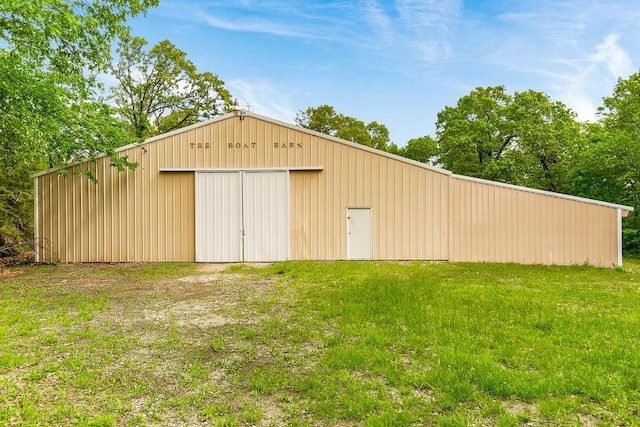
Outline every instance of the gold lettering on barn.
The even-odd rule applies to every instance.
[[[245,143],[235,142],[228,142],[227,145],[228,149],[252,149],[256,148],[257,144],[256,142]]]
[[[300,142],[274,142],[274,148],[285,149],[290,149],[303,148],[303,144]]]
[[[211,148],[211,144],[208,142],[190,142],[189,144],[190,148],[195,149],[207,149]]]

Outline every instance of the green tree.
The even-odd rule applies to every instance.
[[[572,158],[574,152],[580,138],[580,125],[576,120],[576,114],[559,101],[552,102],[547,95],[540,92],[530,90],[525,92],[515,92],[508,116],[513,123],[513,128],[516,134],[514,152],[517,173],[516,182],[521,185],[552,191],[566,191],[566,178]]]
[[[437,159],[438,151],[438,144],[436,140],[430,136],[424,136],[422,137],[410,139],[405,147],[400,148],[398,154],[413,160],[415,160],[423,163],[437,165],[434,161]]]
[[[129,28],[125,25],[127,18],[146,12],[148,8],[158,5],[158,0],[30,0],[28,1],[8,1],[0,2],[0,38],[8,45],[3,49],[11,51],[24,61],[34,66],[58,73],[58,77],[65,79],[65,82],[78,80],[84,70],[104,70],[110,59],[111,42],[116,38],[127,33]]]
[[[2,96],[0,100],[0,146],[12,148],[3,152],[0,161],[12,163],[21,162],[25,156],[46,158],[53,166],[98,152],[113,152],[113,148],[124,141],[105,138],[105,127],[113,125],[112,112],[99,98],[99,88],[95,78],[97,73],[105,70],[110,60],[111,43],[114,39],[127,33],[126,18],[145,12],[148,7],[157,4],[157,0],[109,0],[105,1],[71,0],[35,0],[28,2],[0,2],[0,40],[6,45],[0,49],[0,76]],[[120,166],[128,164],[114,155],[113,162]]]
[[[30,175],[33,170],[42,165],[23,163],[10,168],[0,168],[0,257],[11,256],[30,249],[31,236],[33,236],[33,186]]]
[[[640,71],[624,79],[619,79],[612,96],[604,98],[603,105],[599,110],[600,123],[588,125],[584,133],[584,141],[580,149],[576,151],[575,160],[569,175],[571,190],[574,194],[633,206],[635,209],[624,222],[624,250],[627,255],[640,256],[640,216],[638,211],[640,207]]]
[[[508,182],[514,182],[514,177],[512,159],[507,155],[516,136],[512,121],[508,118],[508,108],[512,102],[512,97],[507,94],[503,86],[479,88],[459,99],[455,107],[446,107],[437,115],[436,132],[438,138],[439,152],[437,160],[447,169],[460,174]]]
[[[513,95],[508,94],[503,86],[476,89],[460,99],[455,107],[447,107],[438,114],[436,129],[438,138],[436,152],[432,161],[455,173],[554,191],[564,191],[567,168],[567,157],[580,137],[580,129],[573,112],[560,102],[552,102],[547,95],[536,91],[517,92]]]
[[[305,128],[378,149],[388,151],[390,148],[389,132],[386,126],[375,121],[366,124],[362,121],[352,117],[337,113],[333,107],[328,105],[322,105],[317,107],[310,107],[305,110],[298,113],[295,120],[297,124]]]
[[[113,98],[119,108],[120,115],[128,124],[129,133],[133,136],[141,139],[180,128],[220,114],[229,110],[231,103],[231,95],[224,87],[224,82],[211,72],[198,73],[196,67],[186,56],[186,52],[179,49],[168,40],[164,40],[155,45],[147,52],[145,48],[148,42],[140,37],[121,38],[118,50],[120,60],[110,69],[118,81],[118,85],[112,88]]]
[[[157,0],[33,0],[0,2],[0,171],[0,202],[2,206],[0,225],[0,246],[28,238],[33,226],[31,213],[32,193],[29,173],[42,167],[59,165],[100,152],[108,152],[112,157],[112,162],[120,168],[134,166],[115,154],[114,148],[124,142],[121,126],[113,117],[113,110],[100,99],[96,75],[105,70],[110,60],[111,43],[118,37],[129,32],[125,22],[129,17],[143,13],[150,7],[157,4]]]

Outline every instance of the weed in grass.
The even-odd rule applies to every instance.
[[[521,425],[521,420],[514,416],[510,414],[501,414],[495,418],[495,427],[515,427]],[[524,420],[523,424],[527,422]]]
[[[27,364],[31,360],[28,356],[21,354],[17,354],[9,350],[4,350],[0,355],[0,372],[6,371],[22,365]]]
[[[216,353],[221,352],[225,344],[225,338],[224,336],[220,334],[215,334],[211,341],[211,350]]]
[[[257,424],[263,417],[263,412],[256,405],[249,403],[244,403],[241,410],[242,412],[241,418],[243,422],[253,425]]]

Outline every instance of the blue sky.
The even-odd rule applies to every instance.
[[[218,75],[241,105],[257,113],[292,123],[298,111],[324,104],[332,105],[339,112],[367,122],[377,121],[389,127],[391,140],[401,146],[412,138],[434,134],[437,113],[478,86],[505,85],[509,93],[531,89],[544,92],[573,109],[581,120],[593,120],[603,97],[611,94],[618,77],[626,78],[640,67],[640,2],[636,0],[541,0],[537,1],[427,0],[288,1],[280,0],[192,1],[161,0],[161,6],[130,22],[134,34],[144,37],[152,44],[167,38],[186,53],[200,71],[210,71]]]

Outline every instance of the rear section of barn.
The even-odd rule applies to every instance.
[[[35,174],[35,232],[37,261],[84,262],[192,261],[207,262],[243,262],[311,259],[316,260],[356,259],[514,262],[548,264],[589,264],[611,267],[621,263],[621,218],[631,211],[629,207],[516,187],[454,175],[450,172],[244,111],[241,115],[230,114],[117,150],[139,167],[122,173],[111,167],[107,156],[59,169]],[[98,179],[94,185],[80,170],[89,169]]]

